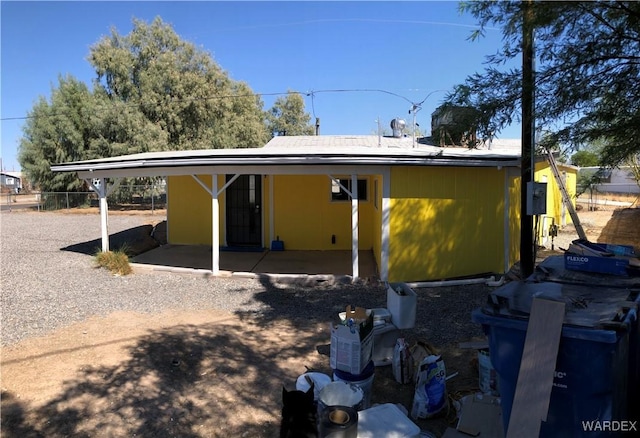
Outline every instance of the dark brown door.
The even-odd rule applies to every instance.
[[[261,193],[261,175],[240,175],[226,190],[226,218],[227,244],[230,246],[260,246],[262,242],[261,203],[262,198]],[[232,175],[227,175],[227,182],[231,179]]]

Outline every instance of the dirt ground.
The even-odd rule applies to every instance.
[[[167,312],[160,314],[117,313],[71,325],[44,337],[30,339],[2,350],[2,437],[111,437],[130,436],[153,437],[278,437],[280,415],[280,399],[282,384],[293,390],[296,379],[307,367],[329,373],[327,344],[329,337],[327,324],[295,318],[273,318],[268,320],[210,309],[197,312]],[[640,246],[640,208],[610,211],[581,211],[580,216],[590,240]],[[478,377],[474,350],[457,349],[457,342],[481,340],[482,336],[461,339],[443,346],[428,338],[428,333],[418,328],[407,337],[432,341],[441,351],[449,374],[459,373],[446,383],[452,400],[478,390]],[[414,389],[396,383],[391,375],[391,367],[376,367],[373,402],[393,401],[410,409]],[[439,436],[455,421],[455,412],[452,408],[443,418],[416,422],[420,427]],[[424,299],[446,299],[446,295],[437,289],[418,291]],[[455,325],[472,324],[470,320],[454,320],[438,315],[440,322]]]

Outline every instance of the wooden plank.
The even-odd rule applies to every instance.
[[[507,434],[507,438],[538,438],[542,421],[546,421],[552,387],[565,310],[565,304],[561,302],[535,298],[532,303],[523,352],[515,392]]]

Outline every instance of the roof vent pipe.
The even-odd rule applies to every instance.
[[[406,122],[402,119],[398,118],[394,118],[391,122],[391,126],[393,133],[393,137],[396,138],[401,138],[406,125]]]

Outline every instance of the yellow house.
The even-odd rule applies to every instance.
[[[358,251],[372,250],[381,280],[413,282],[506,272],[519,257],[520,197],[520,143],[494,141],[490,146],[474,149],[433,146],[414,142],[411,138],[368,136],[299,136],[274,138],[263,148],[206,150],[148,153],[52,166],[53,171],[76,171],[81,178],[114,178],[126,176],[165,176],[167,180],[167,219],[169,244],[212,245],[212,273],[217,274],[220,248],[252,247],[297,250],[352,250],[353,278],[359,277]],[[544,162],[537,162],[535,180],[548,179],[547,210],[541,231],[552,220],[559,225],[563,220],[560,196]],[[106,215],[107,184],[100,184],[101,204]],[[575,191],[575,172],[570,169],[566,172],[568,185]]]

